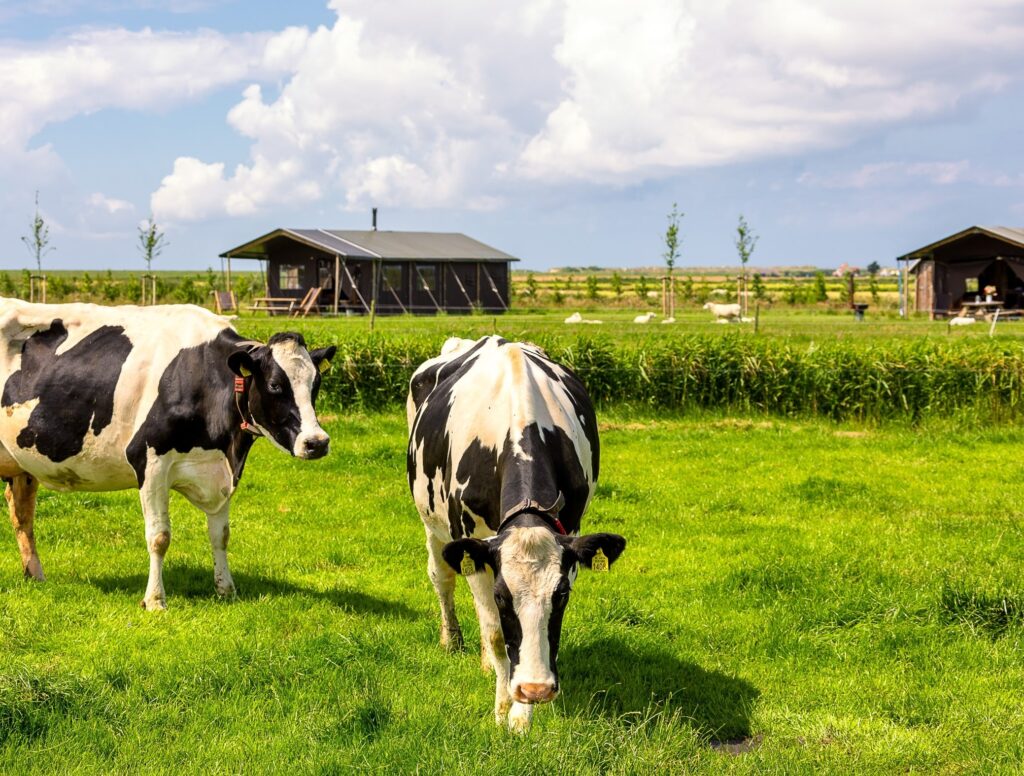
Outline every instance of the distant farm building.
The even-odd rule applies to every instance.
[[[1024,308],[1024,228],[992,226],[974,226],[899,257],[901,261],[907,261],[910,273],[916,277],[916,310],[942,316],[954,313],[966,304],[983,301],[988,295],[1002,303],[1003,310],[1019,310]],[[987,294],[987,286],[994,290]]]
[[[265,269],[265,290],[271,309],[280,309],[281,301],[310,299],[319,312],[368,312],[374,303],[378,313],[403,313],[468,312],[475,309],[498,313],[509,308],[511,263],[518,259],[460,233],[337,230],[280,228],[221,254],[226,261],[229,276],[232,259],[259,260]]]

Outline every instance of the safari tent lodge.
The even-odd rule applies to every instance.
[[[1024,309],[1024,228],[993,226],[974,226],[901,256],[898,260],[908,262],[909,271],[916,279],[916,311],[930,313],[932,317],[946,317],[975,306],[990,305],[1018,317]]]
[[[427,314],[439,312],[466,313],[474,310],[495,313],[509,308],[511,263],[518,259],[460,233],[338,230],[280,228],[223,253],[229,279],[233,259],[259,260],[264,271],[266,297],[254,301],[271,312],[310,308],[318,312],[338,314],[369,313],[372,304],[378,314]]]

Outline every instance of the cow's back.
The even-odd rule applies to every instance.
[[[561,518],[568,531],[576,531],[596,484],[599,462],[598,438],[593,408],[581,384],[573,373],[552,361],[537,346],[507,341],[499,337],[485,337],[478,341],[448,340],[439,357],[422,364],[411,380],[408,407],[410,434],[408,469],[410,485],[421,514],[433,516],[439,526],[443,522],[451,536],[493,534],[504,515],[527,499],[542,507],[555,507],[560,498],[565,500]]]
[[[230,326],[228,320],[193,305],[107,307],[89,304],[38,305],[4,298],[0,302],[0,445],[0,475],[8,476],[12,466],[31,473],[51,488],[105,490],[135,486],[136,476],[124,451],[156,400],[159,382],[168,366],[183,349],[208,343]]]

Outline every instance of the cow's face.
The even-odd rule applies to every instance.
[[[302,335],[294,333],[283,333],[272,336],[267,345],[245,346],[230,355],[227,363],[234,373],[249,378],[248,408],[257,429],[277,447],[290,454],[303,459],[317,459],[327,454],[330,440],[318,423],[314,407],[321,382],[320,370],[327,366],[336,349],[333,345],[324,349],[308,351]]]
[[[510,665],[510,695],[516,702],[532,704],[551,701],[559,694],[557,657],[563,617],[580,564],[589,568],[599,549],[603,553],[609,564],[619,557],[627,544],[624,538],[614,534],[595,534],[579,537],[562,537],[543,527],[515,527],[498,538],[487,541],[464,539],[449,543],[444,549],[444,558],[456,571],[463,572],[463,560],[468,552],[478,573],[488,566],[494,573],[494,595]]]

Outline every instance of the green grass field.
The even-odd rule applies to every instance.
[[[626,341],[651,338],[665,338],[696,333],[724,336],[755,333],[753,323],[718,325],[709,312],[698,309],[677,312],[675,324],[661,324],[660,317],[650,324],[634,324],[633,319],[641,310],[620,310],[581,304],[554,311],[519,311],[498,315],[385,316],[375,318],[374,331],[386,336],[429,333],[444,336],[476,337],[497,332],[511,339],[529,339],[544,335],[602,335]],[[873,315],[869,313],[864,322],[857,322],[849,311],[793,310],[780,305],[761,309],[757,331],[758,336],[787,338],[802,342],[821,341],[828,339],[937,338],[956,340],[989,339],[990,324],[982,322],[970,327],[951,327],[944,321],[918,317],[903,319],[892,313]],[[307,337],[334,338],[366,334],[371,330],[367,316],[296,319],[243,314],[236,322],[237,329],[248,335],[266,337],[276,331],[290,329],[303,331]],[[1024,321],[999,321],[993,333],[995,338],[1024,342]],[[564,324],[565,318],[576,311],[602,324]]]
[[[235,501],[230,557],[240,596],[233,604],[215,600],[205,521],[180,498],[172,502],[174,538],[166,563],[167,613],[140,611],[147,564],[137,494],[43,494],[36,534],[48,582],[24,583],[13,538],[9,534],[0,573],[0,769],[4,773],[336,773],[345,772],[430,773],[1018,773],[1024,764],[1024,601],[1019,428],[960,428],[937,422],[913,429],[899,424],[868,428],[813,421],[602,413],[602,477],[584,529],[622,532],[630,546],[609,575],[583,574],[567,611],[560,662],[563,695],[538,712],[529,738],[512,737],[492,723],[493,679],[481,672],[469,591],[460,580],[457,601],[470,650],[450,656],[437,645],[438,623],[420,525],[404,482],[405,418],[397,411],[327,417],[334,452],[323,461],[299,462],[259,443]]]

